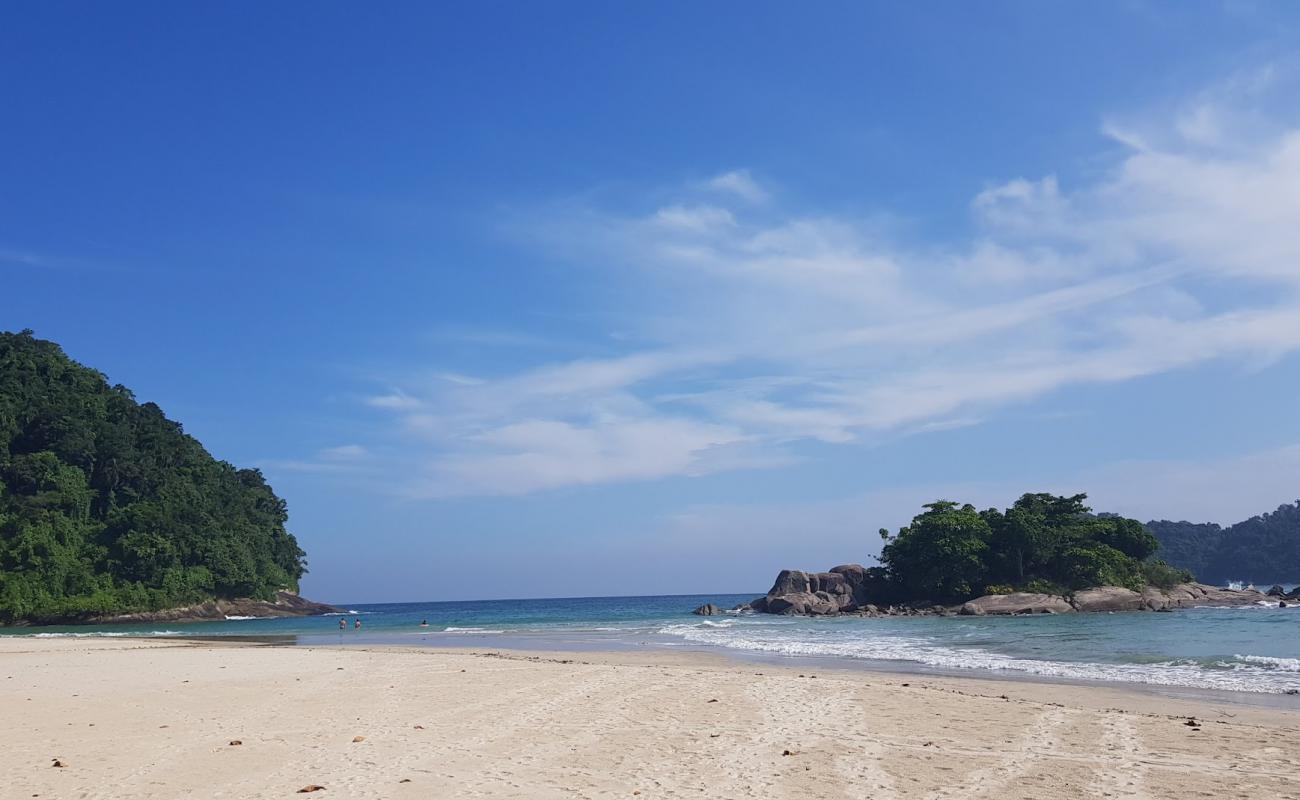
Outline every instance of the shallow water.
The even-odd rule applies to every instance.
[[[741,595],[715,595],[515,600],[350,605],[345,630],[338,629],[339,616],[279,619],[236,619],[209,623],[10,629],[0,635],[48,637],[111,636],[236,636],[302,644],[398,644],[418,646],[471,646],[558,650],[692,647],[755,655],[834,658],[899,668],[1094,681],[1116,681],[1160,686],[1271,693],[1300,692],[1300,608],[1187,609],[1170,614],[1138,613],[988,617],[848,618],[811,619],[757,615],[692,616],[689,610],[708,601],[729,608],[760,593]]]

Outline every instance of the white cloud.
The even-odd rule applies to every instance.
[[[677,418],[625,418],[609,417],[581,425],[557,420],[529,420],[503,425],[469,437],[467,451],[451,453],[435,462],[424,479],[409,489],[414,496],[433,497],[472,494],[522,494],[534,491],[623,480],[643,480],[675,475],[699,475],[724,469],[764,465],[742,452],[746,437],[738,429]]]
[[[734,170],[717,175],[704,183],[705,188],[718,192],[731,194],[749,203],[763,203],[769,199],[769,193],[752,177],[749,170]]]
[[[369,452],[364,446],[357,444],[347,444],[326,448],[320,451],[319,456],[323,459],[335,462],[355,461],[369,456]]]
[[[689,206],[675,205],[662,208],[655,212],[652,222],[669,230],[677,230],[695,234],[722,233],[735,226],[736,222],[731,212],[726,209],[713,206]]]
[[[581,279],[622,288],[623,305],[601,310],[619,321],[622,336],[600,340],[601,355],[537,365],[493,379],[448,379],[368,398],[368,405],[398,416],[402,435],[424,443],[408,452],[424,477],[412,491],[424,495],[515,493],[769,465],[787,458],[784,446],[800,439],[849,444],[877,433],[935,431],[981,419],[1006,406],[1074,385],[1119,382],[1218,360],[1259,367],[1300,349],[1300,125],[1228,101],[1231,97],[1258,100],[1269,77],[1235,93],[1222,87],[1199,94],[1182,108],[1105,124],[1103,132],[1124,149],[1109,167],[1087,182],[1071,186],[1054,176],[1020,177],[989,186],[970,201],[976,231],[966,242],[924,246],[903,244],[878,220],[785,210],[743,170],[708,180],[715,203],[692,201],[700,186],[684,188],[680,200],[637,215],[616,214],[593,208],[547,221],[540,239],[576,261],[597,265]],[[1248,119],[1251,136],[1236,136]]]
[[[365,398],[365,403],[374,408],[398,410],[411,410],[420,408],[422,405],[421,401],[401,391],[393,391],[386,394],[373,396]]]
[[[369,449],[359,444],[345,444],[320,449],[311,457],[305,459],[271,460],[262,461],[259,466],[271,470],[290,472],[315,473],[354,474],[359,470],[373,468],[372,455]]]

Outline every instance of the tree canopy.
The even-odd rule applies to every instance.
[[[1191,579],[1191,575],[1152,559],[1160,543],[1140,522],[1115,515],[1092,515],[1082,494],[1067,497],[1044,494],[1024,494],[1010,509],[977,511],[974,506],[945,501],[932,503],[894,536],[881,532],[886,541],[879,558],[902,598],[925,598],[937,601],[959,601],[981,594],[1024,590],[1060,593],[1098,585],[1115,585],[1138,589],[1150,584],[1166,586]]]
[[[1170,563],[1193,571],[1205,580],[1222,584],[1236,579],[1258,582],[1294,582],[1300,574],[1300,501],[1279,506],[1275,511],[1258,515],[1225,528],[1213,523],[1172,522],[1166,520],[1149,522],[1147,526],[1161,543],[1162,551]]]
[[[257,469],[240,469],[214,458],[154,403],[137,403],[131,392],[121,385],[111,386],[101,373],[70,360],[56,344],[23,333],[0,333],[0,622],[62,620],[108,613],[166,608],[217,597],[270,598],[277,589],[296,590],[305,569],[304,554],[285,526],[288,511]]]

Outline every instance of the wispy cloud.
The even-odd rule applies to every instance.
[[[1300,125],[1268,114],[1270,74],[1234,91],[1231,82],[1148,117],[1110,118],[1100,132],[1121,150],[1108,168],[1086,183],[1067,185],[1053,175],[1017,177],[990,185],[971,199],[974,235],[946,246],[900,241],[876,220],[790,209],[744,170],[724,173],[636,215],[589,207],[549,217],[535,241],[589,267],[581,279],[650,288],[621,293],[632,301],[606,312],[632,322],[619,354],[542,364],[502,377],[465,376],[408,386],[367,399],[368,405],[395,416],[420,478],[409,489],[418,495],[499,494],[767,466],[786,460],[788,443],[809,439],[845,445],[881,432],[933,431],[969,424],[1001,409],[1072,385],[1119,382],[1221,359],[1260,366],[1300,349]],[[1235,135],[1250,120],[1250,136]]]
[[[749,203],[764,203],[770,198],[769,192],[752,177],[749,170],[741,169],[722,173],[704,182],[703,186],[711,191],[732,195]]]
[[[267,469],[290,472],[323,473],[352,473],[373,467],[373,455],[369,449],[362,445],[353,443],[322,448],[309,458],[284,460],[268,460],[261,462],[260,466]]]

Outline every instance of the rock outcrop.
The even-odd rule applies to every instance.
[[[836,566],[827,572],[809,573],[797,570],[782,570],[766,596],[746,605],[751,610],[765,613],[795,615],[828,615],[863,612],[879,592],[877,585],[881,579],[878,573],[856,564]]]
[[[696,608],[692,613],[696,615],[705,616],[713,616],[722,614],[723,610],[718,606],[711,603],[707,603]]]
[[[1159,592],[1149,587],[1147,592],[1139,593],[1127,588],[1114,586],[1105,586],[1076,591],[1070,599],[1075,610],[1085,612],[1118,612],[1148,610],[1148,604],[1160,605],[1158,598]]]
[[[309,616],[343,611],[336,607],[307,600],[290,592],[280,591],[273,602],[246,598],[232,599],[217,599],[194,605],[163,610],[91,617],[80,621],[91,623],[189,622],[197,621],[223,620],[229,617],[288,617]]]
[[[1004,595],[988,595],[976,598],[961,605],[958,613],[969,616],[1041,614],[1046,613],[1071,613],[1076,610],[1065,598],[1055,595],[1035,593],[1018,592]]]
[[[935,605],[923,600],[891,605],[884,601],[890,594],[881,571],[856,565],[842,565],[822,573],[810,573],[797,570],[782,570],[768,594],[736,608],[741,611],[789,615],[828,616],[850,614],[863,616],[960,614],[965,616],[1052,614],[1083,612],[1167,611],[1198,606],[1232,607],[1250,605],[1274,598],[1282,602],[1291,601],[1292,595],[1265,593],[1252,589],[1237,590],[1192,583],[1165,589],[1149,586],[1140,592],[1117,586],[1093,587],[1065,595],[1022,592],[981,596],[956,606]],[[1300,590],[1293,597],[1300,599]]]

